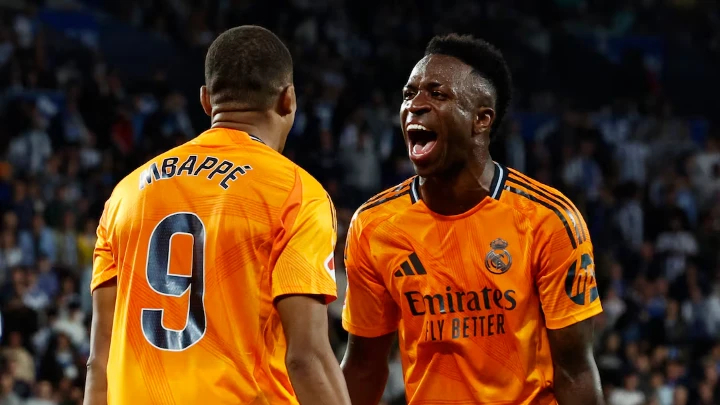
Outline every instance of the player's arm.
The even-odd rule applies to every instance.
[[[573,404],[579,404],[600,405],[604,404],[600,378],[593,354],[593,319],[591,318],[567,327],[548,331],[548,336],[555,370],[554,379],[556,397],[560,405]]]
[[[379,337],[369,338],[357,336],[350,332],[346,352],[341,365],[350,396],[353,405],[377,405],[380,401],[387,383],[389,371],[388,365],[390,353],[395,333],[390,333]]]
[[[117,275],[117,269],[110,244],[108,233],[108,221],[110,202],[107,202],[97,230],[97,240],[93,256],[93,272],[91,284],[93,307],[90,342],[90,352],[87,364],[87,370],[84,400],[84,405],[107,405],[107,367],[109,356],[117,291],[116,279]]]
[[[581,216],[574,216],[565,222],[558,220],[557,216],[549,216],[539,227],[536,241],[538,268],[536,275],[536,281],[547,328],[554,368],[554,388],[559,405],[585,404],[590,405],[600,405],[604,403],[599,374],[592,352],[593,332],[593,317],[602,312],[595,276],[593,250],[588,231]]]
[[[84,405],[107,405],[107,368],[113,324],[113,320],[117,291],[115,279],[105,283],[94,291],[92,295],[93,301],[93,311],[90,341],[90,352],[87,364],[87,371],[84,401]]]
[[[329,342],[327,304],[337,298],[337,287],[334,275],[334,252],[336,241],[336,224],[334,208],[327,194],[315,180],[300,170],[296,175],[295,185],[283,207],[281,228],[275,241],[271,258],[272,274],[272,292],[277,310],[280,316],[287,342],[286,365],[292,385],[301,404],[334,405],[350,405],[345,382]]]
[[[328,337],[328,324],[327,307],[322,296],[293,295],[283,297],[277,301],[276,307],[280,315],[287,343],[286,365],[294,390],[301,404],[346,404],[350,404],[344,380],[333,352]]]
[[[378,405],[385,388],[388,376],[388,357],[399,320],[399,309],[387,290],[384,282],[369,259],[369,244],[366,238],[362,236],[362,219],[356,214],[351,223],[346,243],[345,258],[348,282],[345,305],[343,311],[343,326],[349,333],[348,347],[341,365],[353,405]]]

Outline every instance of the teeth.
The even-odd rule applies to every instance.
[[[429,129],[424,126],[420,124],[411,124],[407,126],[406,130],[409,131],[414,131],[412,130],[419,131],[430,131]]]

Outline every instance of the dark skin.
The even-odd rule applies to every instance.
[[[296,395],[301,405],[350,405],[346,385],[328,338],[327,306],[322,297],[303,295],[288,295],[277,298],[274,304],[280,317],[287,344],[285,363]],[[240,103],[217,105],[211,103],[212,98],[204,85],[201,89],[201,103],[206,113],[212,117],[212,127],[234,129],[250,133],[260,138],[270,147],[281,152],[293,123],[297,104],[293,84],[278,90],[278,98],[269,110],[256,110]],[[88,369],[84,405],[107,405],[107,368],[109,357],[117,289],[116,280],[114,279],[95,289],[93,293],[93,313],[90,356],[87,365]]]
[[[396,333],[391,333],[378,337],[368,338],[350,334],[345,355],[342,361],[341,366],[347,385],[348,391],[353,405],[375,405],[379,403],[386,385],[389,372],[389,356]]]
[[[84,405],[107,405],[107,369],[114,318],[114,312],[117,293],[116,279],[112,279],[96,288],[92,295],[93,309],[90,342],[90,351],[87,363],[87,370],[84,399]]]
[[[494,165],[489,153],[489,133],[495,117],[493,93],[487,82],[473,73],[470,67],[456,59],[445,55],[434,55],[421,59],[413,70],[403,92],[403,101],[400,113],[401,124],[406,144],[410,150],[413,143],[413,133],[407,130],[408,124],[421,124],[437,134],[437,144],[429,157],[422,162],[412,161],[416,171],[420,177],[420,190],[424,202],[434,212],[445,215],[461,214],[476,205],[489,194],[489,188],[492,181]]]
[[[418,138],[406,128],[411,124],[419,124],[436,133],[436,144],[428,156],[421,159],[411,159],[420,178],[420,191],[422,199],[429,209],[441,215],[456,215],[466,212],[488,197],[494,171],[489,151],[490,131],[495,118],[495,94],[487,81],[472,72],[471,67],[455,58],[443,55],[432,55],[422,59],[414,68],[403,91],[403,101],[400,114],[404,137],[410,151]],[[604,404],[599,375],[592,351],[593,331],[593,320],[589,319],[561,329],[547,330],[554,367],[554,391],[559,405],[573,405],[577,404],[598,405]],[[361,337],[350,334],[348,348],[341,366],[345,376],[353,405],[378,405],[387,381],[388,359],[394,334],[377,337]]]
[[[343,375],[339,367],[328,337],[328,322],[327,307],[321,297],[297,295],[279,297],[276,303],[276,308],[280,316],[287,343],[287,351],[285,361],[289,376],[299,402],[303,405],[311,404],[318,405],[347,405],[351,404]]]
[[[267,145],[279,152],[283,151],[287,137],[294,121],[297,105],[294,84],[289,84],[277,89],[278,95],[272,107],[268,109],[258,109],[238,101],[239,102],[217,104],[212,102],[212,96],[205,85],[200,88],[200,101],[204,111],[211,119],[211,127],[233,129],[255,135],[261,139]]]

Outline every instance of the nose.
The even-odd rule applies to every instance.
[[[416,116],[420,116],[430,111],[430,106],[429,101],[424,91],[419,91],[412,99],[408,101],[408,105],[407,109],[409,113]]]

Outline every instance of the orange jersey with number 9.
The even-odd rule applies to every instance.
[[[297,404],[284,362],[286,345],[274,299],[287,294],[324,295],[330,303],[336,296],[333,256],[336,239],[335,212],[327,193],[310,175],[251,135],[233,130],[213,129],[186,143],[155,158],[120,181],[107,203],[99,225],[91,288],[117,277],[118,290],[108,368],[108,404]]]

